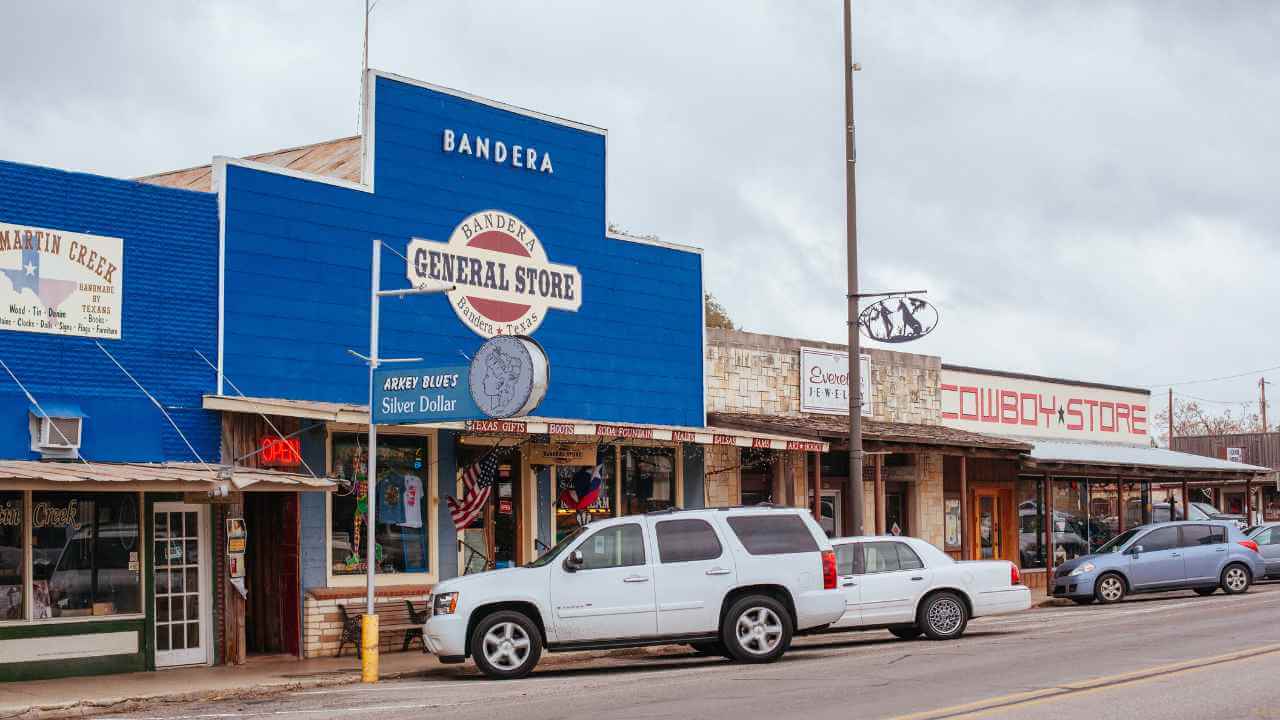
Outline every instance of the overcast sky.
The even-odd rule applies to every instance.
[[[962,364],[1141,386],[1218,376],[1280,365],[1278,147],[1280,136],[1280,4],[1243,2],[1046,3],[859,0],[855,7],[859,238],[864,290],[926,289],[943,314],[939,330],[908,348]],[[372,17],[372,66],[609,128],[608,220],[627,230],[705,248],[706,283],[744,329],[833,341],[844,340],[844,214],[840,0],[573,2],[379,0]],[[7,49],[0,70],[0,158],[126,177],[206,163],[213,154],[243,155],[355,134],[359,82],[362,0],[12,3],[0,5]],[[1257,376],[1179,387],[1180,392],[1210,400],[1245,401],[1257,395]]]

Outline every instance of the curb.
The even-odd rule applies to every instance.
[[[208,701],[258,699],[300,690],[352,685],[362,682],[359,668],[318,673],[315,678],[297,678],[276,682],[266,682],[244,687],[232,687],[191,692],[158,693],[146,695],[98,700],[85,699],[53,705],[18,707],[0,707],[0,720],[61,720],[113,713],[131,712],[161,705]],[[620,658],[670,654],[659,648],[635,648],[624,650],[577,652],[544,657],[538,667],[554,667],[605,658]],[[380,681],[399,680],[443,674],[476,671],[473,666],[432,664],[428,667],[388,672],[380,674]]]

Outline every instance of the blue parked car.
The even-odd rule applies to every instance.
[[[1265,577],[1266,568],[1257,544],[1245,537],[1235,522],[1207,520],[1159,523],[1126,530],[1098,549],[1096,553],[1071,560],[1057,567],[1053,581],[1052,596],[1072,599],[1081,604],[1118,602],[1131,593],[1155,592],[1189,588],[1201,595],[1210,595],[1220,587],[1228,594],[1245,593],[1255,578]]]

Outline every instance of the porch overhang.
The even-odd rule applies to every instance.
[[[1034,448],[1023,460],[1022,465],[1025,471],[1061,476],[1093,476],[1116,477],[1196,483],[1234,483],[1257,482],[1275,475],[1276,471],[1269,468],[1154,447],[1058,441],[1036,441]]]
[[[825,452],[830,449],[829,443],[817,437],[711,423],[705,427],[610,422],[590,420],[532,417],[416,424],[410,427],[457,430],[468,433],[495,436],[514,436],[543,435],[606,442],[633,440],[639,441],[684,442],[705,445],[721,445],[790,451]],[[368,425],[369,417],[367,406],[361,405],[268,398],[252,398],[206,395],[202,406],[208,410],[312,419],[340,424]]]
[[[208,466],[200,463],[180,462],[152,463],[2,460],[0,464],[0,487],[68,489],[74,485],[88,483],[123,490],[171,491],[178,492],[213,491],[223,487],[228,491],[326,491],[334,489],[337,484],[331,480],[301,474],[246,467]]]

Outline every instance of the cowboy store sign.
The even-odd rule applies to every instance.
[[[550,262],[535,232],[516,216],[501,210],[485,210],[469,216],[458,224],[446,243],[414,238],[409,245],[408,281],[415,286],[453,286],[447,295],[455,313],[468,328],[485,338],[501,335],[530,335],[538,328],[550,310],[577,312],[581,305],[581,277],[576,267]]]
[[[0,223],[0,330],[6,330],[111,339],[121,338],[121,316],[123,239]]]

